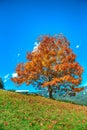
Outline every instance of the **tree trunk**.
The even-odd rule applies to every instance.
[[[50,87],[48,87],[49,97],[50,98],[54,99],[53,98],[52,93],[52,88]]]

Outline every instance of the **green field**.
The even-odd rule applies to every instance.
[[[68,103],[54,100],[39,96],[33,95],[28,95],[18,94],[18,93],[1,90],[0,91],[0,130],[87,130],[87,107]]]

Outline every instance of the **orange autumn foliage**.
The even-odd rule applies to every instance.
[[[44,36],[40,37],[39,40],[39,44],[36,50],[33,50],[31,53],[29,52],[26,57],[28,61],[25,63],[19,63],[21,64],[17,65],[16,72],[18,76],[16,77],[11,78],[11,80],[15,83],[20,85],[21,84],[25,82],[27,86],[28,85],[31,84],[35,85],[39,88],[47,87],[48,88],[49,96],[51,99],[52,97],[53,90],[56,86],[56,90],[61,90],[62,85],[63,86],[68,89],[68,88],[72,90],[70,91],[76,91],[78,92],[84,89],[75,89],[75,86],[77,86],[81,83],[82,79],[81,77],[83,72],[83,67],[80,66],[78,62],[75,61],[76,55],[75,55],[70,47],[70,43],[68,41],[63,35],[59,35],[58,37]],[[74,86],[74,88],[73,88],[70,86]]]

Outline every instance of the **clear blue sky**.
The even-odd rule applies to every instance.
[[[20,62],[26,61],[26,51],[32,51],[34,46],[34,43],[39,35],[44,34],[52,34],[50,35],[58,34],[62,32],[67,38],[70,42],[73,50],[77,56],[77,60],[85,69],[83,76],[83,82],[87,84],[87,32],[87,1],[85,0],[10,0],[0,0],[0,76],[4,79],[6,88],[14,88],[14,84],[10,81],[11,74],[15,71],[16,64]],[[79,45],[79,48],[76,48],[77,45]],[[8,75],[7,76],[7,77],[4,76]]]

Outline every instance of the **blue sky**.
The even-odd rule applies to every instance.
[[[15,88],[14,84],[10,81],[11,74],[15,71],[16,64],[27,61],[26,60],[26,52],[28,51],[32,51],[34,46],[34,42],[36,41],[38,36],[41,35],[51,34],[52,35],[62,33],[65,35],[70,42],[72,48],[74,52],[77,56],[77,60],[84,68],[85,69],[83,75],[83,83],[86,84],[87,82],[87,63],[86,59],[87,55],[87,4],[86,0],[35,0],[15,0],[9,1],[11,0],[4,1],[6,0],[0,0],[0,76],[3,78],[6,88]],[[80,47],[76,48],[77,44]],[[22,87],[26,89],[25,85]],[[33,90],[30,88],[29,88],[29,89]]]

